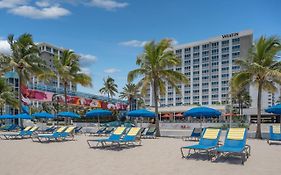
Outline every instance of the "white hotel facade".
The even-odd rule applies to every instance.
[[[166,83],[166,92],[165,96],[160,97],[160,107],[167,109],[174,109],[169,112],[182,112],[180,111],[172,111],[175,109],[182,109],[186,110],[188,105],[216,106],[221,109],[229,100],[229,83],[234,73],[240,70],[239,66],[235,65],[235,60],[239,58],[245,58],[249,50],[253,43],[253,32],[250,30],[227,34],[201,41],[199,41],[181,45],[177,45],[173,48],[176,55],[182,60],[182,64],[178,66],[173,66],[166,68],[183,73],[188,77],[190,81],[189,85],[181,84],[177,85],[181,91],[178,95],[173,87]],[[263,95],[263,102],[262,107],[265,108],[274,104],[279,96],[279,91],[275,94],[264,92]],[[256,101],[257,95],[255,87],[251,86],[249,89],[252,97],[252,114],[256,113]],[[145,100],[147,106],[154,106],[152,91],[151,87],[147,92],[147,96]]]

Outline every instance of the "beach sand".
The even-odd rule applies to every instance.
[[[142,146],[118,150],[113,150],[91,149],[87,146],[86,140],[92,137],[81,135],[75,137],[76,141],[58,142],[53,142],[44,144],[30,141],[32,139],[18,140],[0,140],[0,174],[3,175],[68,175],[87,175],[91,174],[98,175],[109,175],[113,174],[118,175],[139,175],[153,175],[158,174],[165,175],[169,175],[173,174],[178,175],[216,175],[220,174],[227,175],[275,175],[280,174],[281,168],[281,145],[273,145],[269,146],[264,140],[248,140],[248,144],[252,146],[252,154],[249,159],[245,162],[245,165],[241,165],[239,160],[235,158],[223,159],[219,159],[217,163],[213,163],[207,160],[207,156],[194,156],[188,159],[181,159],[180,147],[197,143],[193,142],[182,141],[181,139],[169,138],[150,139],[142,140]]]

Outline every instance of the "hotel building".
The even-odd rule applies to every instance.
[[[160,98],[160,106],[166,106],[197,105],[207,105],[226,104],[229,98],[229,83],[231,78],[234,73],[240,70],[240,67],[234,63],[237,58],[245,57],[253,42],[253,31],[243,31],[235,33],[226,34],[206,40],[194,42],[182,45],[177,45],[173,48],[176,55],[182,60],[182,64],[178,66],[171,66],[166,69],[178,71],[186,75],[190,81],[189,85],[179,84],[177,86],[181,91],[181,93],[176,93],[175,89],[167,83],[166,86],[166,95]],[[152,90],[150,87],[146,101],[146,105],[153,106]]]

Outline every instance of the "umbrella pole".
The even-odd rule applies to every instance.
[[[99,115],[98,116],[98,131],[100,127]]]

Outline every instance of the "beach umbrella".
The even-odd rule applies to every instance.
[[[36,118],[40,118],[49,119],[54,118],[54,115],[46,112],[37,112],[39,113],[35,113],[31,115]]]
[[[127,115],[131,117],[140,117],[151,118],[155,118],[156,116],[157,115],[153,112],[149,111],[145,109],[141,109],[139,110],[133,110],[128,112]]]
[[[137,110],[129,111],[127,114],[128,116],[138,118],[138,117],[145,118],[155,118],[156,116],[157,115],[153,112],[149,111],[145,109],[141,109]],[[142,118],[141,127],[142,127],[143,120]]]
[[[56,115],[59,117],[70,118],[80,118],[80,115],[77,114],[73,112],[63,111],[65,112],[60,112]]]
[[[30,120],[32,119],[32,115],[31,117],[30,115],[25,113],[23,113],[15,115],[15,118],[21,119],[25,119]]]
[[[192,116],[190,117],[200,118],[200,126],[202,129],[202,118],[204,117],[208,118],[213,117],[219,117],[221,114],[221,112],[215,109],[207,107],[197,107],[193,108],[183,113],[185,114],[182,114],[186,117]]]
[[[1,119],[14,119],[16,118],[12,115],[8,114],[3,114],[5,115],[1,115],[0,118]]]
[[[277,105],[272,106],[266,109],[265,108],[265,112],[270,113],[272,113],[280,116],[281,117],[281,104],[277,104]],[[280,126],[281,124],[281,119],[280,120]]]
[[[90,117],[94,118],[97,117],[98,121],[98,129],[100,125],[100,120],[99,122],[100,117],[102,117],[111,116],[112,114],[113,113],[109,110],[99,109],[94,109],[96,110],[92,110],[86,113],[86,117]]]

